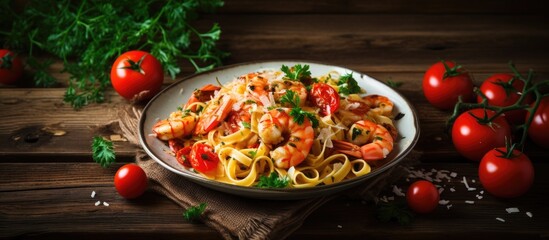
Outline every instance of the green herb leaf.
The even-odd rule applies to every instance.
[[[113,143],[110,141],[106,140],[102,137],[98,136],[93,137],[92,150],[93,155],[92,156],[94,161],[98,163],[103,167],[105,168],[109,166],[114,162],[115,162],[115,153],[113,147]]]
[[[344,75],[339,78],[338,85],[339,93],[345,95],[353,94],[362,92],[362,90],[355,79],[353,77],[352,73],[349,73]]]
[[[297,64],[290,68],[290,67],[283,65],[282,64],[281,71],[285,73],[287,79],[299,81],[306,78],[310,78],[311,77],[311,73],[309,70],[309,65],[305,65]]]
[[[398,82],[390,80],[388,80],[387,79],[386,84],[392,88],[396,89],[397,88],[398,88],[404,84],[403,82]]]
[[[402,225],[407,225],[413,221],[414,216],[407,208],[405,202],[392,202],[390,203],[381,203],[377,205],[377,217],[380,221],[384,222],[395,221]]]
[[[200,205],[194,206],[189,207],[183,214],[184,218],[188,221],[193,222],[199,219],[199,218],[203,213],[204,212],[207,205],[206,203],[201,203]]]
[[[290,105],[292,107],[299,107],[300,99],[298,95],[293,91],[291,90],[287,90],[285,94],[280,98],[280,103],[282,104],[286,103]]]
[[[288,186],[289,182],[289,178],[287,177],[282,177],[282,178],[278,176],[278,173],[274,172],[272,172],[269,176],[269,177],[264,176],[260,176],[258,184],[256,186],[259,188],[284,188]]]
[[[318,119],[316,118],[315,114],[303,110],[299,107],[295,107],[297,108],[292,108],[292,110],[290,112],[290,116],[292,116],[295,122],[299,124],[299,125],[303,124],[305,117],[309,119],[311,122],[313,128],[314,128],[318,127],[319,123]]]
[[[251,127],[250,123],[246,122],[242,121],[244,122],[241,122],[244,127],[250,129]]]

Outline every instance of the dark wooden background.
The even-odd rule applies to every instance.
[[[549,76],[549,19],[546,5],[541,0],[515,1],[488,0],[442,1],[429,0],[413,1],[400,0],[380,1],[337,0],[277,1],[230,0],[215,14],[206,15],[197,23],[205,28],[218,21],[223,31],[219,46],[231,54],[225,64],[261,60],[304,59],[344,66],[367,74],[382,81],[390,80],[405,83],[397,89],[413,103],[420,116],[421,136],[416,150],[422,152],[420,168],[446,169],[458,173],[459,177],[449,182],[441,198],[450,200],[453,206],[449,211],[442,205],[433,214],[417,216],[411,224],[403,226],[393,222],[386,223],[375,219],[375,206],[342,196],[328,203],[309,216],[290,239],[383,238],[437,239],[441,237],[460,238],[511,238],[518,239],[549,238],[549,213],[547,191],[549,184],[548,152],[528,142],[526,152],[534,162],[536,178],[532,189],[522,197],[506,200],[494,198],[485,192],[482,199],[476,199],[475,192],[468,192],[460,181],[462,176],[478,180],[472,186],[479,188],[476,163],[470,162],[458,155],[443,127],[450,113],[438,110],[427,103],[421,89],[422,74],[432,64],[441,59],[455,60],[471,71],[477,85],[492,73],[510,71],[507,64],[511,59],[522,72],[532,68],[541,79]],[[219,239],[220,235],[205,225],[188,223],[182,217],[183,209],[163,197],[149,193],[134,201],[126,201],[117,194],[113,186],[113,176],[118,166],[133,161],[134,148],[124,142],[115,142],[118,159],[116,166],[104,169],[92,161],[90,144],[98,126],[116,118],[117,109],[129,104],[111,90],[107,97],[107,103],[89,106],[77,112],[62,102],[64,87],[44,89],[20,86],[0,86],[0,238],[26,239],[41,238],[118,239]],[[182,77],[193,72],[189,64],[181,63],[184,68]],[[518,207],[521,213],[507,214],[505,208]],[[94,206],[96,200],[107,201],[110,207]],[[64,84],[68,75],[56,73],[56,77]],[[57,72],[63,67],[56,63],[50,71]],[[408,183],[403,179],[397,185],[406,189]],[[98,192],[95,200],[90,197],[91,191]],[[474,205],[466,204],[464,200],[476,200]],[[497,221],[497,216],[506,219],[505,223]],[[533,214],[532,219],[525,215],[526,210]],[[166,77],[166,85],[175,81]],[[448,192],[449,187],[454,187],[457,192]],[[65,134],[54,137],[55,132]]]

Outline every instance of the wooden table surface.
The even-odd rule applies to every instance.
[[[549,238],[549,213],[548,202],[549,176],[548,151],[528,142],[525,151],[534,163],[536,174],[534,185],[526,195],[513,199],[499,199],[483,192],[478,180],[477,163],[466,160],[456,152],[449,137],[444,131],[444,124],[450,113],[435,109],[424,98],[421,87],[424,71],[440,58],[455,60],[471,71],[477,85],[492,73],[509,71],[507,63],[512,60],[522,72],[531,68],[542,78],[549,76],[549,19],[541,1],[437,1],[433,0],[411,1],[360,1],[310,0],[297,2],[286,0],[260,3],[250,0],[228,1],[216,14],[206,15],[197,23],[206,27],[213,22],[219,22],[223,32],[219,46],[232,54],[224,63],[229,64],[260,60],[299,59],[318,61],[351,68],[383,81],[391,80],[404,83],[397,90],[413,103],[420,117],[421,136],[415,149],[422,153],[418,169],[447,170],[458,173],[457,177],[443,183],[446,189],[440,196],[453,204],[450,209],[442,205],[432,214],[416,216],[411,224],[403,225],[393,222],[382,222],[375,218],[375,205],[342,196],[322,206],[308,217],[303,224],[289,239],[379,238],[388,239],[394,238],[431,239],[442,237],[457,239],[478,237],[528,239]],[[106,102],[76,111],[61,101],[65,90],[62,84],[59,88],[37,88],[18,86],[1,86],[0,94],[0,238],[25,239],[61,238],[82,239],[165,239],[219,239],[221,235],[205,225],[186,222],[182,216],[183,209],[164,197],[148,192],[136,201],[127,201],[119,196],[113,186],[113,176],[118,166],[133,161],[135,148],[124,142],[115,142],[118,157],[116,166],[104,169],[92,161],[90,144],[97,126],[116,118],[117,110],[129,104],[110,89]],[[468,191],[461,181],[464,176],[477,191]],[[409,184],[404,178],[394,184],[405,190]],[[182,77],[193,72],[188,64],[182,63],[184,70]],[[63,130],[65,135],[55,137],[50,130]],[[109,207],[93,205],[98,200],[109,202]],[[56,73],[60,82],[65,84],[68,76]],[[506,208],[517,207],[521,212],[508,214]],[[57,63],[50,71],[58,71],[63,67]],[[175,81],[166,77],[166,86]],[[98,194],[93,200],[90,195],[93,190]],[[386,196],[394,195],[388,186]],[[475,204],[466,204],[471,199]]]

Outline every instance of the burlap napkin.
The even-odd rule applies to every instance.
[[[171,172],[155,162],[140,148],[137,134],[140,111],[134,108],[121,110],[119,119],[108,124],[110,129],[121,134],[132,143],[138,146],[136,152],[136,161],[145,171],[149,179],[149,189],[167,197],[185,209],[204,203],[208,205],[201,219],[207,225],[215,229],[226,239],[284,239],[301,226],[306,217],[323,204],[343,194],[348,194],[368,200],[376,196],[386,186],[406,173],[406,167],[415,163],[420,154],[413,152],[403,161],[396,166],[360,186],[345,192],[332,195],[300,200],[266,200],[250,199],[220,192],[203,187],[187,180],[179,175]]]

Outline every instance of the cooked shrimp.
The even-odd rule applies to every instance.
[[[377,160],[384,159],[393,149],[393,139],[389,131],[383,126],[368,120],[362,120],[353,124],[347,135],[348,142],[335,140],[333,141],[335,148],[340,152],[353,156],[367,160]]]
[[[373,111],[374,113],[386,116],[391,116],[394,104],[393,103],[389,98],[379,95],[368,95],[362,98],[370,107],[370,111]]]
[[[196,123],[196,114],[191,114],[185,113],[178,111],[171,114],[169,118],[158,122],[154,125],[152,130],[156,137],[162,140],[169,140],[173,139],[180,138],[190,135],[195,127]]]
[[[219,126],[224,119],[226,118],[230,111],[234,102],[233,98],[229,94],[225,94],[217,99],[210,100],[208,104],[199,117],[194,133],[198,135],[205,134]]]
[[[273,92],[274,97],[275,101],[279,102],[280,98],[285,95],[287,90],[291,90],[299,95],[300,103],[299,105],[302,106],[306,103],[307,97],[307,92],[308,92],[304,84],[300,82],[296,81],[282,80],[276,80],[271,83],[270,91]]]
[[[257,102],[261,102],[262,98],[264,98],[268,96],[268,90],[269,86],[268,79],[262,76],[257,73],[250,73],[245,76],[247,81],[246,82],[246,91],[244,95],[245,98],[248,99],[253,100]]]
[[[274,109],[263,115],[259,121],[258,128],[259,136],[262,142],[271,146],[280,145],[270,152],[270,157],[274,160],[277,167],[286,169],[299,164],[307,157],[313,143],[314,133],[311,123],[307,118],[301,125],[295,122],[291,116],[289,115],[290,109],[284,108],[277,109]]]

